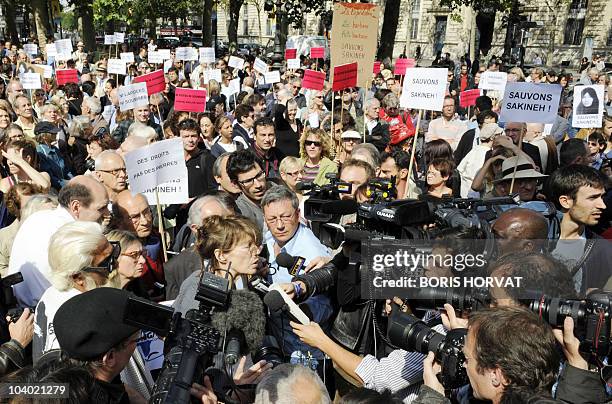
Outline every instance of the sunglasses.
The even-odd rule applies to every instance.
[[[321,142],[319,141],[314,141],[306,140],[305,142],[305,146],[310,146],[315,145],[313,146],[319,147],[321,146]]]
[[[117,261],[121,253],[121,248],[119,242],[111,241],[112,250],[110,254],[101,262],[97,266],[93,266],[87,267],[82,270],[85,272],[92,272],[101,273],[106,276],[110,274],[116,266]]]

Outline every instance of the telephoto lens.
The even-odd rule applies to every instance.
[[[456,389],[469,383],[464,365],[465,359],[462,349],[465,342],[466,329],[459,329],[451,330],[446,336],[432,329],[416,317],[410,314],[402,313],[398,310],[394,310],[390,320],[390,325],[388,331],[389,340],[395,345],[408,351],[418,352],[427,355],[429,351],[434,353],[436,360],[441,366],[441,371],[438,375],[438,379],[446,389]]]
[[[418,289],[410,292],[411,302],[415,308],[422,309],[443,309],[445,304],[450,304],[457,312],[470,311],[475,311],[481,308],[490,307],[491,298],[488,289],[484,288],[442,288],[428,287]]]
[[[257,350],[253,356],[253,363],[257,363],[261,360],[266,360],[267,363],[271,363],[273,367],[275,367],[283,362],[283,354],[277,341],[275,337],[270,335],[267,335],[263,338],[261,347]]]

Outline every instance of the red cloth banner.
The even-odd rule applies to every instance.
[[[334,67],[333,83],[332,90],[335,91],[341,91],[347,88],[356,87],[357,85],[357,70],[358,66],[357,62],[355,62]]]
[[[471,90],[467,90],[460,93],[460,105],[462,108],[466,108],[470,106],[474,106],[477,98],[480,96],[480,89],[473,89]]]
[[[325,57],[325,48],[323,47],[317,47],[313,48],[310,48],[310,58],[321,58],[321,59]]]
[[[373,74],[377,75],[378,74],[380,73],[381,69],[381,61],[375,61],[373,67]]]
[[[396,60],[394,71],[394,75],[405,75],[406,73],[406,69],[408,68],[412,68],[416,66],[416,61],[413,59],[401,58]]]
[[[326,77],[325,73],[307,69],[304,74],[302,81],[302,87],[306,89],[311,89],[319,91],[323,90],[324,86],[325,77]]]
[[[297,49],[291,48],[289,48],[285,50],[285,60],[294,59],[298,58],[297,57]]]
[[[57,85],[60,86],[69,83],[78,83],[78,73],[76,69],[58,69],[60,70],[56,70],[56,77]]]
[[[149,96],[156,93],[162,92],[165,88],[165,84],[164,73],[162,69],[134,78],[133,83],[145,82],[147,86],[147,91]]]
[[[206,90],[197,90],[177,87],[175,91],[175,95],[174,108],[177,111],[198,112],[204,112],[206,108],[206,98],[207,94]]]

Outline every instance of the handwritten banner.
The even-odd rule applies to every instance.
[[[296,59],[297,57],[297,49],[293,48],[289,48],[285,50],[285,60]]]
[[[325,56],[325,48],[323,47],[313,47],[315,48],[310,48],[310,58],[324,58]]]
[[[264,61],[259,58],[256,58],[254,62],[253,68],[260,73],[263,74],[269,71],[269,67],[268,66]]]
[[[306,89],[311,89],[319,91],[323,90],[324,86],[325,77],[325,73],[313,70],[307,69],[304,74],[302,81],[302,87]]]
[[[301,68],[300,61],[299,59],[291,59],[287,60],[287,68],[290,69],[299,69]]]
[[[56,44],[55,43],[45,44],[45,52],[47,56],[47,58],[54,57],[58,54],[57,53]]]
[[[149,146],[139,148],[129,153],[125,156],[125,163],[130,185],[130,190],[133,194],[147,191],[159,185],[173,181],[180,178],[187,178],[187,169],[185,164],[182,140],[179,138],[174,138],[153,143]]]
[[[442,111],[443,102],[446,93],[447,77],[447,68],[408,68],[405,72],[402,94],[400,100],[401,107],[405,108]]]
[[[215,49],[212,47],[201,47],[203,48],[199,48],[199,51],[200,61],[204,63],[214,63],[216,59],[215,53]]]
[[[148,63],[153,64],[160,64],[164,62],[162,55],[157,51],[150,51],[152,52],[148,52]]]
[[[228,66],[234,68],[241,70],[243,68],[244,64],[244,59],[234,56],[230,56],[228,63]]]
[[[542,84],[519,82],[509,82],[505,87],[505,93],[499,118],[503,122],[546,123],[554,123],[557,116],[561,93],[562,89],[560,85],[554,84]]]
[[[38,52],[38,46],[35,44],[24,44],[23,47],[24,50],[27,54],[32,55],[36,55]]]
[[[149,96],[156,93],[162,92],[165,88],[165,81],[164,72],[160,69],[145,75],[139,76],[134,79],[132,83],[139,83],[143,82],[146,83],[147,91]]]
[[[78,73],[76,69],[59,69],[61,70],[56,70],[56,75],[57,85],[59,86],[63,85],[67,83],[78,83]]]
[[[221,69],[211,69],[209,70],[205,70],[203,73],[203,80],[204,84],[208,84],[210,80],[215,80],[219,83],[223,82],[222,81],[222,74]]]
[[[332,91],[341,91],[347,88],[356,87],[357,85],[358,66],[357,61],[353,63],[347,64],[334,67],[333,82]]]
[[[395,64],[394,71],[394,75],[405,75],[408,68],[412,68],[416,66],[416,62],[414,59],[404,58],[399,58],[401,59],[397,59]]]
[[[146,83],[136,83],[131,85],[123,86],[118,87],[118,94],[120,110],[123,112],[132,109],[149,105],[149,100]]]
[[[29,90],[39,89],[42,88],[40,74],[36,73],[24,73],[20,76],[20,80],[24,89]]]
[[[272,84],[280,82],[281,80],[279,71],[275,70],[276,71],[265,72],[264,74],[265,84]]]
[[[462,108],[466,108],[471,106],[475,106],[476,100],[480,95],[480,90],[478,89],[473,89],[471,90],[467,90],[460,93],[460,105]]]
[[[200,89],[197,90],[177,87],[175,91],[175,95],[174,106],[175,111],[200,112],[204,112],[206,107],[206,90]]]
[[[198,55],[196,49],[191,47],[179,47],[177,48],[176,49],[176,60],[191,61],[197,60],[198,59]]]
[[[116,39],[114,34],[105,34],[104,37],[104,45],[115,45],[116,43]]]
[[[114,36],[115,42],[116,44],[123,43],[124,43],[125,37],[125,33],[121,32],[114,32]]]

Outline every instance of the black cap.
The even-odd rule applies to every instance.
[[[94,360],[98,359],[118,344],[136,332],[140,329],[123,323],[124,313],[128,298],[131,294],[126,291],[114,288],[102,287],[78,295],[73,297],[60,306],[54,317],[54,329],[61,349],[67,353],[70,358],[81,360]]]
[[[50,122],[43,121],[38,123],[37,123],[34,129],[34,135],[38,135],[42,133],[47,133],[56,134],[60,132],[60,128]]]

